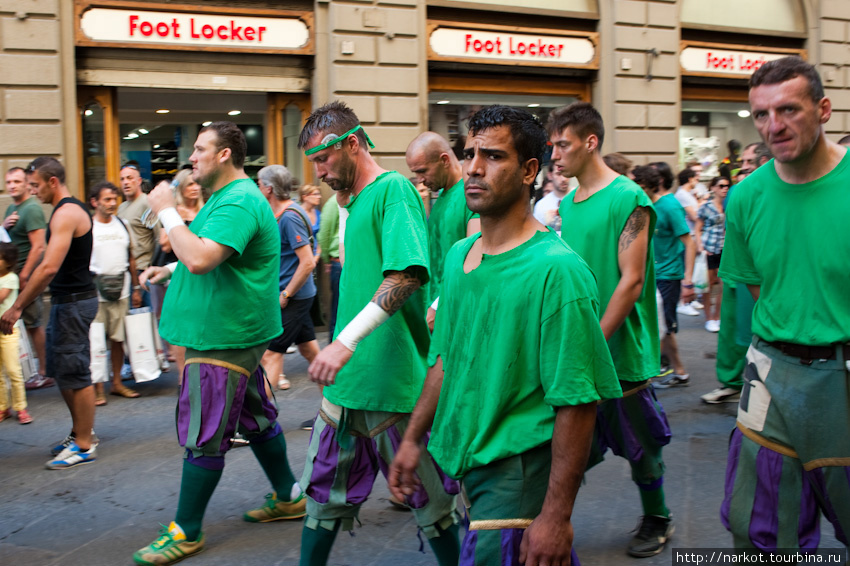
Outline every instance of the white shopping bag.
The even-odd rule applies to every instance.
[[[18,345],[22,374],[24,381],[28,380],[37,374],[37,369],[33,351],[23,321],[19,319],[16,324],[19,332],[19,341]]]
[[[692,276],[692,283],[697,293],[702,293],[707,290],[708,286],[707,261],[707,257],[705,252],[701,252],[696,258]]]
[[[105,331],[105,324],[100,322],[92,322],[90,328],[89,334],[90,344],[90,367],[92,383],[106,383],[109,379],[109,367]]]
[[[137,309],[131,309],[125,320],[125,342],[134,376],[137,383],[153,380],[161,375],[160,366],[157,356],[152,314],[149,306]]]

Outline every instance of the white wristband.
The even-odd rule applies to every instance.
[[[170,207],[159,211],[158,217],[168,235],[172,229],[178,226],[186,226],[175,207]]]
[[[354,352],[359,342],[369,335],[389,318],[389,314],[373,302],[369,302],[354,319],[353,318],[340,333],[337,338],[345,347]]]
[[[438,309],[439,297],[439,295],[432,303],[430,308],[436,311]]]
[[[170,273],[172,276],[179,262],[172,262],[164,266]]]

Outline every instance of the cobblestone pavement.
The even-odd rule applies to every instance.
[[[69,416],[55,387],[28,393],[28,399],[35,422],[25,427],[10,419],[0,425],[0,564],[37,566],[86,564],[90,566],[132,564],[131,553],[155,539],[160,525],[173,520],[179,486],[182,452],[176,441],[173,415],[178,385],[174,370],[155,381],[134,386],[144,395],[139,400],[108,396],[108,405],[97,410],[96,430],[101,440],[96,464],[63,471],[45,470],[49,447],[64,438],[69,429]],[[650,566],[671,564],[672,547],[730,547],[731,538],[719,522],[719,507],[722,500],[727,438],[734,425],[735,405],[703,405],[698,396],[715,388],[714,361],[716,335],[705,332],[701,317],[681,317],[680,349],[691,376],[691,386],[657,392],[669,418],[674,436],[665,452],[667,501],[674,514],[676,532],[667,549],[656,557],[638,560],[627,557],[625,549],[641,513],[638,494],[625,461],[611,456],[587,475],[574,512],[575,546],[583,566],[631,565]],[[216,565],[264,566],[298,564],[301,522],[251,524],[241,521],[243,511],[260,505],[270,486],[249,449],[237,448],[228,453],[226,470],[207,511],[204,528],[208,545],[203,553],[184,562],[193,566]],[[389,505],[386,483],[380,478],[352,536],[341,533],[334,547],[331,565],[432,565],[436,563],[426,542],[423,554],[412,516]],[[306,362],[298,354],[286,356],[286,371],[293,388],[277,395],[291,463],[297,477],[302,472],[309,432],[298,429],[298,424],[315,415],[321,396],[306,375]],[[841,547],[825,522],[822,547]]]

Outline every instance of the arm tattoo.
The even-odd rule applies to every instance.
[[[643,207],[637,207],[630,215],[619,239],[619,252],[621,253],[630,247],[640,233],[647,225],[648,211]]]
[[[394,271],[389,273],[385,278],[371,301],[375,303],[390,315],[393,314],[401,308],[406,301],[422,284],[418,274],[418,268],[414,267],[409,267],[402,271]]]

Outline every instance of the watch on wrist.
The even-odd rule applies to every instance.
[[[284,299],[288,299],[290,298],[289,294],[287,290],[283,290],[281,293],[281,295]]]
[[[687,289],[691,289],[695,287],[694,286],[693,284],[683,284],[682,287]]]

